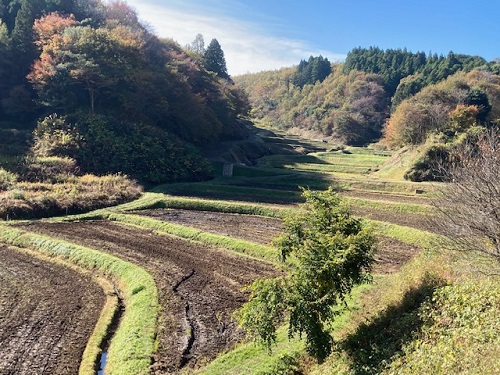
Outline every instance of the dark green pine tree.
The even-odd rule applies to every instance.
[[[485,121],[492,108],[492,106],[489,101],[487,94],[479,88],[472,88],[466,98],[465,101],[467,105],[475,105],[478,109],[478,113],[476,117],[481,123]]]
[[[215,72],[219,77],[228,79],[230,78],[227,69],[224,53],[217,39],[213,39],[210,43],[207,48],[204,56],[205,68],[209,71]]]

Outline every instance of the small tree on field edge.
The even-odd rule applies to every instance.
[[[331,189],[321,192],[302,190],[305,202],[300,213],[285,220],[285,230],[275,241],[282,262],[288,262],[286,275],[273,279],[258,280],[250,287],[251,293],[249,301],[236,312],[236,317],[250,335],[270,349],[276,341],[276,327],[288,319],[288,332],[290,338],[296,334],[305,335],[307,352],[319,361],[324,360],[331,352],[333,341],[328,327],[338,312],[337,305],[344,303],[354,286],[370,280],[370,272],[376,240],[360,220],[351,216],[348,206]]]
[[[497,127],[487,130],[483,128],[482,132],[476,135],[472,135],[462,148],[455,155],[453,160],[442,166],[441,171],[447,184],[442,187],[439,199],[435,200],[435,205],[440,213],[437,224],[452,242],[453,248],[464,251],[468,253],[477,252],[487,256],[494,261],[495,272],[500,272],[500,131]]]

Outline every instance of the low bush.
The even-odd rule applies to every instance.
[[[439,289],[434,292],[432,299],[423,304],[419,311],[423,326],[411,342],[403,348],[403,354],[392,365],[388,373],[434,374],[500,374],[500,323],[498,319],[498,311],[500,311],[500,288],[498,282],[493,279],[475,280],[463,280],[454,284]]]
[[[10,172],[5,170],[2,168],[0,168],[0,191],[7,190],[14,186],[17,181],[18,177],[16,174]]]

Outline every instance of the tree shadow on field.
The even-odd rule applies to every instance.
[[[405,344],[412,340],[413,335],[422,328],[422,322],[418,314],[420,305],[431,297],[435,290],[445,285],[445,281],[427,274],[418,286],[412,288],[406,292],[399,304],[391,305],[370,321],[359,326],[357,330],[343,341],[339,343],[339,349],[344,350],[350,357],[354,374],[358,375],[379,374],[391,361],[391,357],[400,352]]]

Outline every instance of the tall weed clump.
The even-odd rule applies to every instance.
[[[0,192],[11,189],[17,183],[18,177],[17,175],[2,168],[0,168]]]
[[[13,219],[24,219],[46,217],[58,215],[81,213],[104,207],[112,206],[133,200],[142,194],[142,188],[134,181],[120,174],[99,177],[94,175],[74,176],[58,183],[44,182],[19,182],[11,184],[8,190],[0,191],[0,219],[6,220]]]

